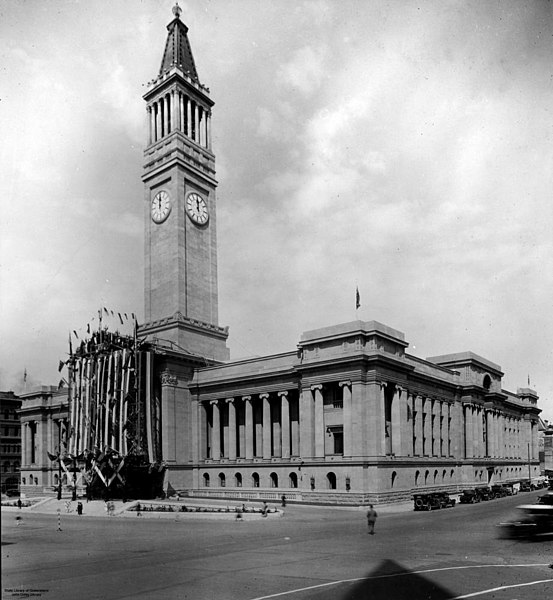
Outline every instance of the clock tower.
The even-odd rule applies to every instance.
[[[159,73],[149,86],[144,98],[147,104],[148,134],[143,173],[144,191],[145,256],[144,309],[145,322],[140,329],[141,334],[170,344],[176,350],[217,362],[229,359],[229,352],[226,343],[229,329],[218,326],[218,309],[215,158],[211,145],[211,120],[213,103],[209,95],[209,89],[200,82],[187,34],[189,30],[180,19],[181,8],[177,4],[173,9],[174,18],[167,27],[168,34]]]

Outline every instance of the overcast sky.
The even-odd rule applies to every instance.
[[[355,288],[361,292],[360,320],[377,320],[405,333],[411,354],[421,357],[471,350],[502,366],[505,390],[529,385],[538,392],[545,418],[553,419],[553,2],[525,1],[197,0],[180,3],[201,82],[209,87],[215,104],[212,130],[217,163],[220,325],[229,325],[231,358],[294,350],[302,331],[355,319]],[[84,333],[100,307],[143,316],[143,190],[141,176],[145,139],[145,86],[159,71],[173,0],[0,0],[0,298],[0,389],[21,389],[25,368],[28,383],[58,384],[57,361],[66,358],[68,331]]]

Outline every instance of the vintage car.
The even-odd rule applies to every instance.
[[[464,504],[473,503],[477,503],[481,501],[481,497],[480,496],[475,489],[465,489],[460,496],[459,501]]]
[[[513,494],[512,490],[509,486],[496,484],[497,485],[492,485],[491,490],[492,493],[495,498],[500,498],[510,496]]]
[[[422,511],[424,510],[428,511],[430,510],[451,507],[455,506],[455,499],[451,499],[448,493],[444,492],[435,492],[431,493],[424,493],[413,495],[414,503],[414,510]]]
[[[495,497],[492,493],[491,489],[487,487],[478,487],[480,488],[475,488],[475,492],[479,497],[481,501],[487,501],[492,499]]]
[[[533,488],[530,480],[523,480],[520,482],[519,491],[522,492],[527,492],[532,491]]]
[[[539,536],[551,537],[553,540],[553,505],[540,503],[531,505],[522,505],[517,508],[518,514],[516,519],[499,524],[499,538],[513,538],[524,539],[533,538]]]

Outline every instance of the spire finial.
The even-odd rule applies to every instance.
[[[176,3],[172,10],[173,14],[175,17],[176,18],[180,18],[180,14],[182,13],[182,10],[178,4],[178,2],[176,2]]]

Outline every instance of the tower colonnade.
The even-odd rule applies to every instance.
[[[153,144],[177,130],[206,149],[211,150],[212,146],[211,137],[211,110],[202,105],[197,99],[180,89],[174,87],[147,105],[148,122],[148,145]]]

